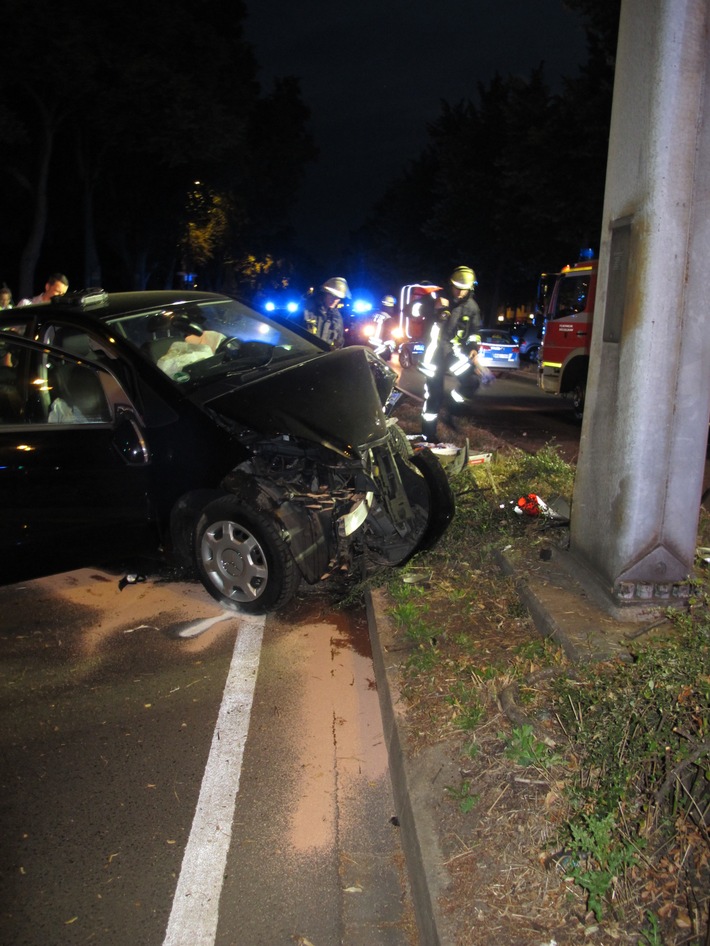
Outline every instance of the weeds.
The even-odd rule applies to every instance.
[[[644,942],[644,946],[663,946],[663,942],[660,930],[660,926],[658,918],[652,911],[647,911],[646,916],[648,924],[648,929],[641,929],[640,934]]]
[[[572,865],[570,874],[578,885],[588,892],[588,905],[598,921],[602,918],[604,901],[612,887],[627,868],[636,863],[636,852],[630,844],[621,842],[614,815],[610,813],[603,817],[583,814],[579,820],[568,823],[571,840],[569,851]]]
[[[589,908],[599,921],[613,898],[621,910],[622,893],[648,885],[647,903],[664,901],[654,882],[661,861],[670,865],[672,898],[695,862],[699,884],[700,922],[707,922],[707,894],[702,892],[710,854],[710,608],[706,582],[695,586],[689,612],[668,612],[672,632],[637,648],[632,660],[578,667],[574,681],[561,674],[545,693],[547,717],[558,721],[568,742],[564,758],[537,738],[533,726],[514,724],[509,734],[502,734],[505,757],[517,765],[536,768],[548,777],[555,766],[556,789],[564,793],[556,842],[564,846],[570,864],[569,875],[586,894]],[[506,629],[529,621],[512,582],[499,574],[491,554],[506,546],[534,545],[540,525],[511,514],[511,501],[532,491],[550,503],[557,496],[571,500],[574,472],[551,445],[533,456],[516,451],[483,466],[466,469],[456,478],[457,516],[435,549],[418,556],[408,583],[408,568],[391,579],[392,616],[410,648],[405,667],[407,697],[417,708],[420,737],[433,739],[452,729],[462,731],[461,755],[482,762],[480,744],[473,737],[498,711],[492,679],[520,682],[521,700],[532,713],[541,694],[521,681],[563,659],[549,642],[540,640],[531,628],[529,640],[521,646],[505,648]],[[635,926],[646,946],[662,946],[660,912],[643,911]],[[465,779],[458,788],[446,788],[463,813],[473,810],[478,799]],[[710,545],[710,521],[701,513],[702,545]],[[497,636],[503,641],[490,654],[482,643]]]
[[[454,708],[454,714],[453,723],[455,728],[467,731],[473,731],[485,716],[485,709],[480,703],[476,690],[462,682],[457,682],[454,686],[451,693],[446,697],[446,701]]]
[[[547,772],[552,766],[560,764],[564,759],[561,755],[553,752],[542,742],[536,737],[532,725],[525,724],[513,729],[511,737],[507,739],[503,733],[499,733],[499,737],[506,742],[505,755],[518,765],[525,767],[532,766]]]
[[[589,893],[589,907],[600,916],[602,901],[613,879],[635,862],[630,852],[652,841],[656,850],[673,848],[675,836],[690,830],[705,853],[700,858],[706,863],[710,850],[707,822],[710,806],[710,626],[705,593],[697,592],[696,608],[687,613],[667,612],[673,632],[638,649],[631,663],[619,661],[580,669],[578,681],[560,679],[556,685],[559,713],[580,763],[575,779],[570,780],[567,791],[577,813],[565,826],[579,851],[585,849],[591,860],[588,867],[573,872],[574,879]],[[692,844],[683,856],[691,858]]]
[[[579,681],[560,680],[556,687],[560,701],[557,707],[568,731],[573,733],[583,763],[581,776],[575,792],[582,808],[592,805],[601,815],[621,809],[639,833],[647,832],[661,817],[675,817],[683,807],[689,814],[693,805],[707,806],[710,796],[703,786],[710,756],[710,628],[706,614],[704,621],[689,621],[686,614],[667,612],[675,633],[637,650],[631,663],[621,661],[581,669]],[[699,797],[692,795],[694,784]]]
[[[475,806],[480,797],[476,794],[471,792],[471,782],[464,780],[458,788],[447,786],[446,790],[449,795],[458,801],[460,811],[464,814],[469,813]]]

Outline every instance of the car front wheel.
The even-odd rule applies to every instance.
[[[198,575],[208,592],[225,607],[252,613],[264,613],[277,610],[285,606],[294,595],[299,584],[300,574],[289,548],[277,524],[266,515],[246,507],[234,497],[223,497],[208,504],[199,518],[195,535],[195,556]]]

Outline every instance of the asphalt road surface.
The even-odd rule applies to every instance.
[[[570,400],[542,392],[536,385],[536,366],[523,362],[520,368],[500,372],[492,383],[481,386],[465,409],[465,416],[473,425],[484,428],[513,446],[532,451],[551,443],[555,444],[564,458],[571,462],[576,462],[582,425],[574,419]],[[396,355],[390,364],[398,372],[400,388],[417,398],[423,398],[424,376],[414,367],[400,370]],[[447,376],[446,387],[450,389],[455,381]]]
[[[249,618],[221,610],[198,584],[149,580],[119,588],[120,575],[86,569],[0,589],[0,747],[0,944],[11,946],[100,943],[104,946],[253,946],[410,944],[404,929],[411,919],[364,613],[334,610],[323,595],[303,595],[285,618]]]

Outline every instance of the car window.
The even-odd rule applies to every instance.
[[[482,341],[486,343],[496,344],[511,345],[514,343],[510,335],[502,331],[490,331],[482,336]]]
[[[116,389],[120,390],[116,381],[107,373],[85,364],[79,364],[57,352],[27,346],[9,334],[0,334],[0,424],[7,426],[34,424],[84,425],[111,422],[113,415],[112,403],[116,400]]]
[[[281,324],[234,300],[178,303],[170,307],[123,315],[110,319],[109,324],[147,358],[175,382],[181,385],[196,384],[260,369],[269,369],[322,354],[322,350],[317,345]]]

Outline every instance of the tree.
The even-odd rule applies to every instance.
[[[19,261],[19,295],[32,295],[35,270],[48,223],[51,167],[62,129],[82,109],[98,63],[93,37],[94,23],[87,10],[78,9],[71,29],[48,30],[56,16],[54,5],[47,0],[7,0],[5,8],[6,22],[12,25],[13,42],[8,44],[0,77],[3,105],[0,139],[4,144],[4,179],[14,191],[9,202],[20,210],[21,218],[12,222],[11,233],[15,243],[19,235],[23,247]],[[11,234],[6,232],[2,243],[6,246]]]
[[[9,0],[14,38],[0,78],[4,104],[5,131],[0,129],[12,178],[22,182],[28,196],[24,202],[9,199],[16,216],[11,231],[25,241],[20,280],[21,288],[31,284],[41,248],[46,244],[52,221],[62,220],[62,252],[77,255],[77,243],[84,243],[84,266],[92,281],[102,258],[112,284],[140,286],[169,280],[178,260],[179,247],[188,227],[189,195],[195,180],[206,181],[211,193],[221,195],[221,208],[236,215],[225,229],[248,241],[258,229],[250,202],[250,174],[259,163],[254,153],[261,146],[253,128],[282,118],[288,105],[293,106],[290,125],[301,148],[284,152],[277,166],[271,165],[271,182],[298,182],[301,164],[309,158],[306,116],[295,79],[263,98],[256,80],[256,61],[242,31],[245,8],[242,0],[196,0],[192,3],[160,0],[140,5],[133,0],[103,0],[100,17],[81,0],[67,0],[61,11],[70,28],[58,27],[51,31],[51,43],[41,43],[57,17],[48,0]]]
[[[354,246],[361,255],[371,249],[370,267],[375,273],[381,259],[398,262],[407,253],[410,276],[424,254],[428,272],[445,273],[461,262],[474,266],[479,276],[479,294],[484,314],[492,320],[500,306],[531,303],[540,271],[551,271],[574,259],[582,245],[597,244],[601,224],[619,0],[569,0],[568,5],[582,13],[587,23],[588,59],[579,76],[565,81],[562,93],[553,96],[546,82],[542,65],[526,77],[497,75],[485,86],[479,84],[477,100],[442,104],[441,115],[428,127],[429,141],[420,159],[397,181],[393,182],[364,227],[354,237]]]

